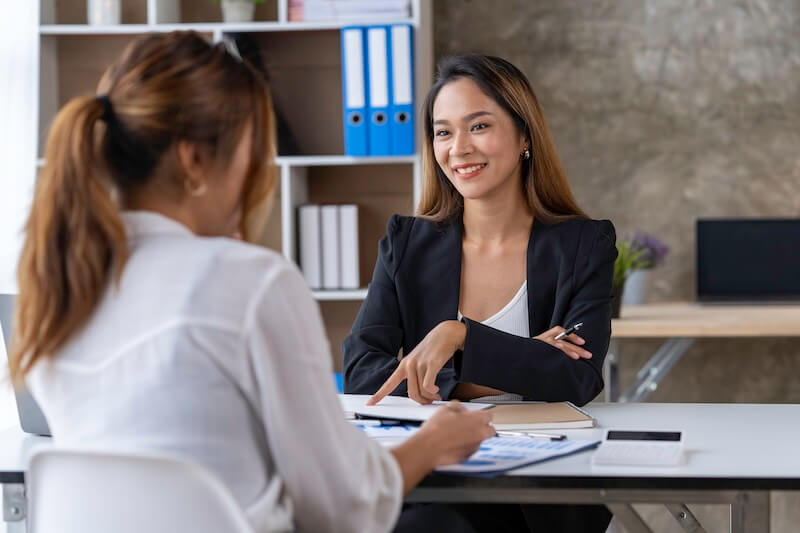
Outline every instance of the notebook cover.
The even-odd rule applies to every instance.
[[[501,430],[528,429],[547,429],[588,428],[593,427],[595,422],[592,417],[569,402],[541,403],[530,403],[498,405],[492,409],[494,426]]]

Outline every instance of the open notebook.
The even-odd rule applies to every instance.
[[[422,405],[406,397],[392,396],[385,397],[377,406],[367,406],[366,402],[371,395],[361,395],[339,394],[340,402],[345,413],[349,418],[356,417],[419,423],[423,422],[430,418],[436,410],[447,403],[446,401],[439,401],[426,405]],[[492,404],[466,403],[461,404],[468,410],[479,410],[491,408]]]

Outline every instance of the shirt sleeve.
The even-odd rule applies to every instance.
[[[379,243],[378,257],[367,296],[356,318],[350,334],[343,342],[344,376],[344,389],[346,393],[374,394],[399,366],[398,355],[405,338],[395,280],[395,274],[403,256],[414,219],[394,216],[389,220],[386,236]],[[457,383],[452,365],[448,364],[437,375],[436,383],[442,398],[449,398]],[[407,382],[404,381],[390,394],[407,396]]]
[[[265,280],[252,305],[245,328],[267,439],[275,466],[292,500],[297,531],[339,531],[344,532],[389,531],[398,518],[402,501],[403,477],[395,459],[389,451],[367,437],[345,419],[334,387],[331,356],[318,308],[299,273],[289,265],[282,265]]]
[[[453,359],[458,380],[481,384],[541,401],[570,401],[582,406],[592,400],[603,389],[602,368],[611,335],[611,307],[613,268],[616,257],[615,234],[613,226],[609,221],[592,221],[583,234],[575,262],[572,291],[566,313],[561,320],[561,326],[583,321],[584,325],[579,334],[587,342],[583,347],[592,353],[592,359],[573,360],[557,348],[540,340],[512,335],[466,318],[467,333],[463,352],[458,352]]]

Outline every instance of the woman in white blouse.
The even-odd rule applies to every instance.
[[[468,413],[457,406],[441,409],[414,437],[390,451],[369,440],[344,419],[333,387],[331,357],[317,308],[296,268],[277,254],[226,236],[239,234],[244,240],[257,234],[273,189],[273,119],[268,91],[256,71],[220,46],[213,46],[193,32],[148,35],[132,43],[101,80],[101,96],[72,99],[56,116],[48,141],[45,166],[38,183],[19,270],[20,290],[10,371],[17,384],[25,379],[45,412],[57,445],[78,445],[125,451],[157,451],[183,456],[209,469],[228,486],[257,531],[391,531],[400,515],[403,496],[435,466],[463,460],[493,433],[488,413]],[[457,529],[458,517],[447,516],[448,509],[429,507],[404,511],[399,522],[419,533],[443,517],[449,531]]]

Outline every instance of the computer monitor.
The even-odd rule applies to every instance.
[[[696,226],[697,266],[697,299],[701,302],[800,302],[800,219],[699,219]]]
[[[50,436],[50,430],[46,420],[39,406],[26,388],[22,387],[15,389],[15,396],[21,429],[26,432],[35,434]],[[0,294],[0,326],[5,343],[6,353],[10,351],[15,299],[13,294]]]

